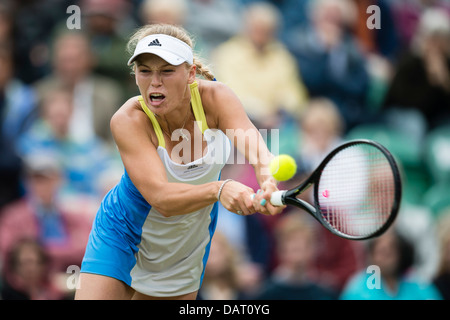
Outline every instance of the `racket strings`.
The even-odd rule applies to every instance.
[[[356,144],[343,149],[335,155],[323,169],[318,186],[318,201],[322,216],[331,228],[347,235],[361,237],[373,234],[383,227],[390,217],[394,205],[396,184],[390,163],[384,153],[374,146],[367,144]]]

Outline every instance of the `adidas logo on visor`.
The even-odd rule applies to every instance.
[[[147,45],[150,46],[162,46],[158,39],[156,39],[152,41]]]

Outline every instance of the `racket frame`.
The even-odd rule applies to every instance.
[[[274,205],[282,204],[295,206],[304,210],[310,214],[332,233],[346,239],[355,240],[363,240],[379,236],[387,230],[396,218],[401,202],[402,187],[400,174],[395,160],[391,153],[383,146],[379,143],[371,140],[363,139],[358,139],[346,142],[336,148],[328,154],[310,176],[306,180],[296,187],[289,190],[285,190],[274,192],[271,201]],[[379,149],[385,156],[392,170],[395,187],[395,193],[392,208],[389,217],[383,226],[374,233],[363,236],[355,236],[346,234],[333,228],[328,221],[323,218],[319,204],[319,182],[322,174],[325,167],[337,153],[344,149],[359,144],[369,144]],[[296,197],[311,187],[314,184],[314,203],[313,205]]]

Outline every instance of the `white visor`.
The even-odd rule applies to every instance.
[[[192,48],[184,42],[174,37],[163,34],[154,34],[145,37],[138,42],[133,55],[128,61],[128,65],[131,65],[138,56],[144,53],[149,53],[157,55],[172,65],[179,65],[185,62],[187,62],[192,65],[193,63],[193,55]]]

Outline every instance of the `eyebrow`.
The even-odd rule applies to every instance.
[[[141,62],[137,61],[136,62],[138,66],[142,66],[146,67],[150,69],[151,68],[147,65]],[[174,66],[168,63],[165,64],[160,66],[160,68],[163,68],[169,66]]]

